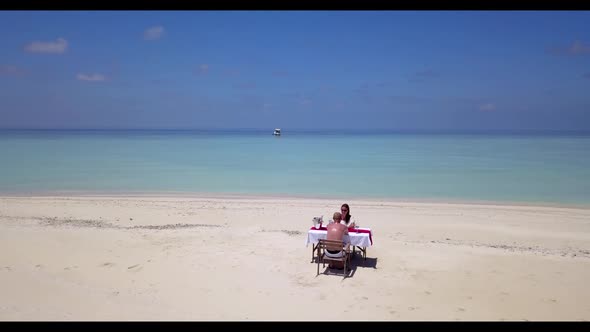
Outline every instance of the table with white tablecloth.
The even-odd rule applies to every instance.
[[[364,259],[366,259],[366,248],[373,245],[372,236],[372,230],[369,228],[350,228],[348,235],[344,235],[343,241],[350,244],[353,248],[358,248],[363,254]],[[314,257],[314,253],[317,247],[317,243],[318,243],[320,239],[326,239],[327,235],[327,230],[324,226],[318,229],[312,227],[308,232],[306,243],[307,247],[311,242],[312,246],[312,262]]]

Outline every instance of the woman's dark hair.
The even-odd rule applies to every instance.
[[[347,213],[345,218],[342,219],[346,222],[347,225],[349,223],[351,218],[350,209],[348,204],[344,203],[343,205],[342,203],[341,209],[344,208],[345,208],[347,209]]]

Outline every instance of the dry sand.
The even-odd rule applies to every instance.
[[[590,320],[590,210],[579,208],[395,202],[389,201],[349,200],[351,211],[361,226],[372,227],[375,246],[368,248],[367,261],[354,257],[351,277],[344,279],[336,275],[316,274],[316,264],[311,262],[311,246],[305,247],[307,232],[315,215],[330,216],[343,201],[324,199],[237,197],[83,197],[5,197],[0,198],[0,320],[435,320]]]

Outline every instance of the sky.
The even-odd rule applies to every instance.
[[[1,11],[0,19],[0,128],[124,128],[201,129],[264,128],[354,130],[590,130],[590,11],[182,11]]]

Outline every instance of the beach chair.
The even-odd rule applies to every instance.
[[[339,262],[343,262],[343,276],[346,277],[347,275],[347,268],[350,264],[350,244],[342,241],[336,241],[332,240],[320,239],[317,245],[317,275],[319,275],[319,268],[320,262],[325,266],[326,261]],[[333,251],[339,250],[342,252],[342,256],[337,258],[327,256],[325,251],[329,249]]]

